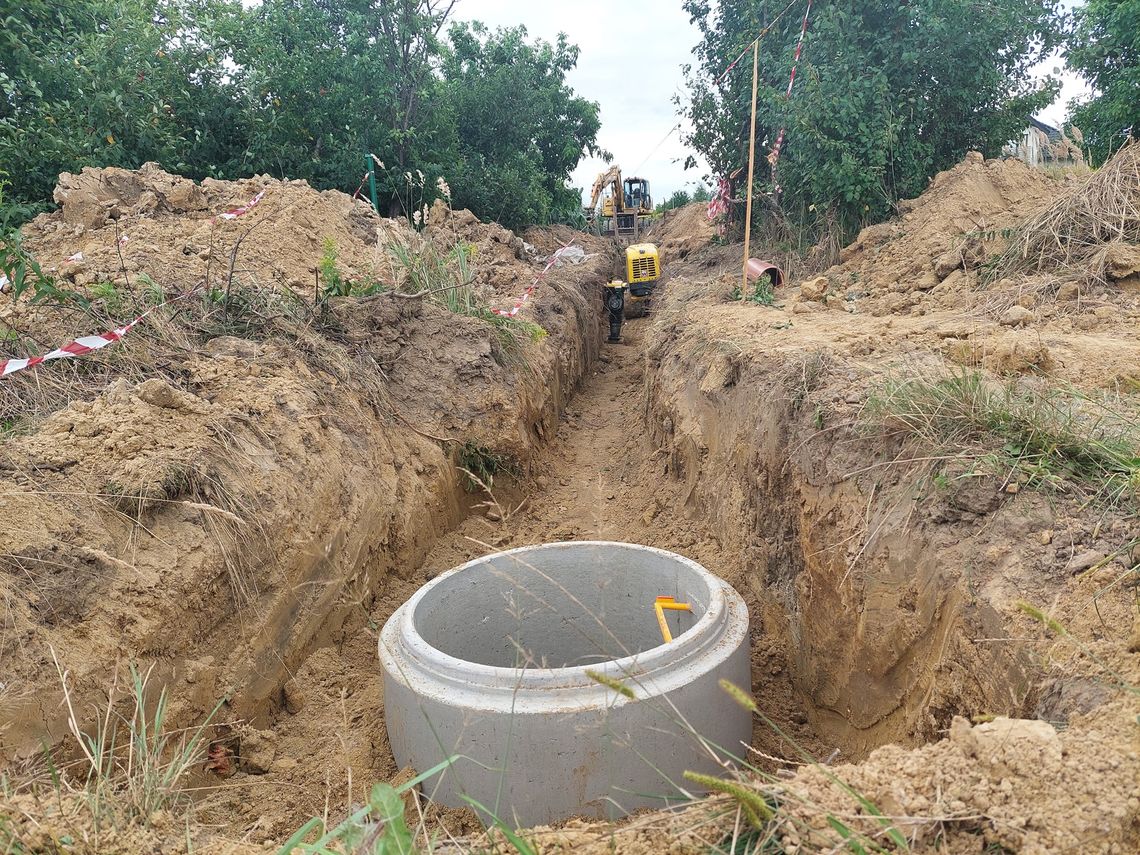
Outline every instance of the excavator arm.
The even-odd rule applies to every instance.
[[[614,165],[604,172],[598,175],[592,187],[590,203],[586,210],[588,215],[596,211],[598,203],[606,187],[613,185],[614,190],[613,194],[615,211],[620,211],[624,206],[621,171],[620,166]]]

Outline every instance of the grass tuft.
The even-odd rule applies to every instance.
[[[1101,249],[1111,242],[1140,243],[1140,144],[1132,143],[1123,147],[1100,169],[1092,173],[1076,187],[1059,195],[1053,204],[1026,222],[1015,232],[1008,248],[994,263],[990,276],[994,280],[1020,273],[1071,271],[1101,283],[1105,282],[1105,260]]]
[[[406,295],[420,296],[446,308],[453,313],[478,319],[492,327],[501,353],[510,361],[526,363],[523,357],[523,346],[526,341],[537,342],[546,336],[546,331],[539,325],[516,318],[496,314],[477,297],[470,265],[474,247],[464,243],[457,244],[450,253],[442,254],[429,242],[414,251],[402,243],[394,242],[387,247],[403,276],[398,290]]]
[[[37,805],[52,803],[55,826],[51,832],[62,845],[81,840],[89,847],[81,851],[121,851],[122,834],[128,827],[149,827],[166,812],[190,803],[183,786],[186,774],[202,760],[206,729],[222,703],[198,726],[184,730],[171,730],[168,720],[169,699],[165,686],[154,696],[151,668],[143,672],[131,664],[125,697],[119,698],[117,678],[108,691],[105,705],[94,711],[94,724],[83,725],[74,707],[68,672],[56,661],[68,726],[79,753],[79,764],[57,764],[45,748],[46,774],[20,784],[5,778],[0,793],[6,800],[28,797]],[[6,853],[43,852],[43,831],[32,816],[16,812],[0,819],[0,850]]]
[[[871,396],[863,414],[864,420],[898,433],[910,435],[926,447],[962,458],[970,458],[1028,486],[1075,493],[1110,504],[1140,504],[1140,424],[1135,415],[1119,411],[1107,401],[1097,401],[1073,389],[1040,390],[1013,382],[997,385],[976,371],[960,370],[948,376],[918,377],[887,381]]]

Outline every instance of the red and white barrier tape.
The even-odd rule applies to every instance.
[[[101,334],[79,337],[46,354],[28,358],[13,358],[0,361],[0,377],[5,377],[26,368],[33,367],[50,360],[69,358],[84,355],[107,346],[120,340],[136,325],[155,311],[187,297],[201,289],[195,288],[178,297],[153,307],[123,326]]]
[[[218,215],[215,219],[231,220],[241,216],[247,213],[262,201],[266,193],[266,189],[262,189],[245,205],[230,209]]]
[[[43,355],[29,358],[13,358],[0,362],[0,377],[5,377],[20,370],[38,365],[49,360],[80,356],[102,348],[119,340],[134,326],[144,318],[145,313],[124,326],[102,334],[81,337],[67,343],[55,350]]]
[[[731,188],[730,181],[723,177],[718,180],[718,186],[717,191],[708,204],[707,215],[708,220],[713,221],[719,216],[728,213],[731,201]]]
[[[102,348],[119,340],[138,323],[155,310],[194,293],[195,289],[172,300],[151,308],[124,326],[98,335],[84,336],[66,343],[59,348],[41,356],[26,358],[13,358],[0,361],[0,377],[5,377],[20,370],[38,365],[46,361],[83,355]],[[230,209],[213,218],[229,220],[242,216],[256,206],[265,196],[266,190],[262,189],[245,205]],[[83,252],[79,251],[62,260],[64,264],[77,263],[86,260]],[[0,289],[6,288],[12,283],[8,273],[0,271]],[[130,236],[124,233],[117,239],[117,246],[121,248],[129,242]]]
[[[574,247],[568,244],[555,251],[549,258],[545,267],[525,290],[509,311],[492,308],[490,312],[503,317],[515,317],[533,293],[539,283],[564,254]]]
[[[812,4],[812,0],[808,0],[794,57],[788,86],[785,95],[785,101],[790,99],[802,50]],[[782,126],[779,132],[774,146],[767,159],[770,163],[774,190],[779,195],[780,189],[776,175],[777,164],[787,128]]]

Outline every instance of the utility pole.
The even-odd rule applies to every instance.
[[[753,65],[750,138],[749,145],[748,176],[744,245],[744,253],[742,265],[742,276],[741,295],[747,292],[747,278],[750,244],[753,185],[757,102],[759,37],[753,45]]]

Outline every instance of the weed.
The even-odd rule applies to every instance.
[[[757,305],[770,306],[774,305],[775,297],[772,280],[768,274],[764,274],[754,282],[751,289],[744,292],[738,284],[734,289],[731,296],[734,301],[749,302]]]
[[[18,298],[26,291],[30,289],[32,293],[32,302],[36,303],[45,301],[66,304],[84,305],[86,301],[76,293],[60,288],[52,277],[44,273],[33,255],[24,248],[18,223],[32,216],[31,207],[5,203],[4,190],[8,182],[0,177],[0,275],[8,277],[13,298]],[[0,176],[8,175],[0,169]]]
[[[98,283],[91,289],[91,293],[97,300],[101,301],[107,314],[112,316],[119,315],[123,308],[123,294],[114,282],[106,280]]]
[[[343,852],[373,853],[377,855],[416,855],[417,849],[414,843],[413,836],[404,819],[404,805],[401,794],[410,790],[429,778],[447,769],[458,758],[450,757],[397,788],[385,783],[378,783],[373,786],[368,804],[350,815],[342,822],[329,830],[322,819],[314,817],[297,830],[279,850],[279,855],[339,855]],[[325,832],[314,842],[305,842],[306,838],[321,831]]]
[[[148,274],[144,272],[139,272],[135,278],[136,282],[143,287],[145,303],[151,307],[160,305],[165,302],[166,298],[163,288]]]
[[[539,325],[495,313],[478,299],[474,289],[470,264],[475,248],[467,243],[459,243],[445,256],[429,243],[414,251],[402,243],[395,242],[389,245],[389,251],[403,272],[403,281],[399,289],[403,293],[428,299],[454,313],[482,320],[493,328],[500,352],[511,360],[520,361],[523,340],[535,342],[546,336],[546,331]]]
[[[588,677],[596,682],[609,688],[615,692],[631,700],[636,700],[635,695],[632,688],[616,679],[595,670],[588,670],[585,672]]]
[[[322,246],[322,255],[318,263],[318,269],[323,285],[323,295],[328,296],[348,296],[350,292],[350,284],[342,275],[337,265],[338,251],[335,240],[330,237],[325,237]]]
[[[56,659],[55,663],[63,691],[68,727],[78,746],[83,770],[78,775],[64,774],[48,755],[46,761],[48,776],[31,787],[50,786],[60,810],[77,829],[75,836],[59,835],[59,844],[82,837],[93,847],[90,851],[110,851],[123,828],[132,825],[148,826],[156,815],[185,801],[182,784],[185,775],[200,759],[205,729],[222,703],[198,726],[187,731],[170,731],[167,720],[168,698],[165,686],[160,690],[156,701],[151,700],[151,669],[143,672],[133,665],[129,667],[128,711],[121,713],[116,695],[118,679],[111,684],[105,706],[98,711],[96,724],[90,732],[81,728],[72,700],[68,674]],[[43,851],[36,842],[42,833],[39,829],[27,829],[34,840],[24,839],[24,830],[18,820],[0,822],[0,840],[6,852]],[[100,840],[110,845],[105,849]]]
[[[458,467],[470,473],[467,488],[473,490],[482,483],[488,488],[493,486],[495,474],[504,473],[517,476],[518,467],[514,460],[508,455],[495,452],[469,440],[458,449]]]
[[[1071,491],[1113,504],[1140,501],[1140,424],[1133,415],[1118,412],[1106,402],[1093,400],[1076,390],[1054,389],[1041,391],[1012,382],[1003,385],[988,381],[978,371],[960,370],[948,376],[907,378],[885,382],[869,400],[862,418],[914,437],[925,446],[974,460],[1030,487]]]

